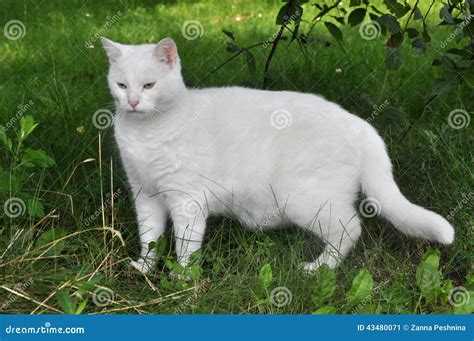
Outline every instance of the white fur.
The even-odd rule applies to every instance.
[[[293,223],[316,234],[328,243],[317,260],[304,266],[311,271],[323,263],[335,268],[361,235],[359,214],[354,204],[361,189],[382,208],[380,213],[406,234],[450,245],[454,237],[453,227],[441,216],[411,203],[401,194],[392,176],[391,165],[384,143],[372,126],[333,103],[315,95],[284,91],[264,91],[236,87],[200,89],[187,89],[183,82],[176,46],[171,39],[164,39],[157,45],[123,45],[102,39],[110,60],[109,87],[116,102],[115,135],[126,172],[134,193],[142,247],[141,258],[133,265],[144,272],[153,266],[154,252],[148,250],[148,243],[157,239],[164,232],[167,216],[173,221],[178,261],[186,266],[190,255],[201,247],[208,215],[231,215],[251,228],[268,228]],[[136,111],[128,104],[128,100],[139,100]],[[148,90],[143,88],[144,84],[155,82],[155,86]],[[118,88],[117,82],[127,84],[127,89]]]

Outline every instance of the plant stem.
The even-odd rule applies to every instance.
[[[269,43],[265,41],[266,42],[261,42],[250,46],[248,47],[242,48],[232,56],[228,59],[219,65],[215,68],[202,79],[201,82],[203,82],[209,78],[209,77],[238,56],[245,50],[247,50],[260,46],[267,44]]]
[[[272,59],[276,50],[278,46],[278,42],[280,41],[282,35],[285,28],[285,24],[282,24],[280,28],[276,37],[273,41],[272,44],[272,48],[268,57],[265,64],[263,79],[263,84],[261,88],[266,89],[268,85],[268,82],[270,79],[268,72]]]

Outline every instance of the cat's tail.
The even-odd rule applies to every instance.
[[[363,157],[361,177],[362,190],[368,196],[360,203],[359,210],[363,216],[368,216],[380,214],[386,218],[399,230],[405,234],[416,237],[439,242],[443,244],[451,244],[454,239],[454,230],[450,223],[440,215],[412,203],[402,194],[394,180],[392,173],[392,166],[386,150],[385,144],[373,127],[369,126],[365,133],[363,147]]]

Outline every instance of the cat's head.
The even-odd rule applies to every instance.
[[[158,44],[128,45],[117,43],[103,37],[101,41],[109,59],[110,65],[108,76],[108,82],[110,90],[115,100],[118,112],[137,115],[156,114],[162,112],[177,99],[178,93],[184,89],[184,85],[181,74],[181,67],[176,44],[171,38],[162,39]]]

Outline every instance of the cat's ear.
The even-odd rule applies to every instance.
[[[116,61],[116,60],[122,56],[121,45],[110,40],[104,37],[101,37],[100,39],[105,50],[111,63]]]
[[[168,65],[172,68],[177,64],[178,60],[178,56],[177,47],[174,41],[170,38],[164,38],[157,44],[154,50],[154,54],[159,60],[159,61],[164,63]]]

